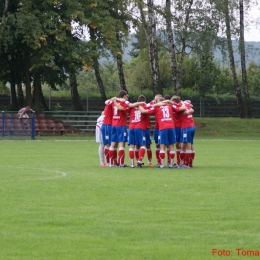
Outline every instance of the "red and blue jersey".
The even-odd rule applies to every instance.
[[[186,115],[185,116],[184,112],[189,110],[191,107],[191,106],[190,102],[184,102],[185,106],[186,106],[186,110],[182,112],[179,113],[180,117],[181,129],[187,128],[189,127],[193,127],[195,126],[194,119],[192,114]]]
[[[129,109],[130,102],[128,101],[123,102],[119,101],[117,103],[121,105],[123,108],[123,110],[119,110],[114,103],[113,101],[111,105],[112,107],[112,126],[126,126],[127,120],[127,113]]]
[[[138,107],[133,107],[135,108],[129,108],[129,115],[130,113],[129,122],[129,129],[139,128],[143,130],[144,130],[149,127],[147,127],[147,116],[149,115],[145,114],[141,113],[141,112]]]

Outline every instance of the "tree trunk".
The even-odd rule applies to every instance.
[[[38,112],[41,112],[42,108],[46,111],[49,111],[50,110],[45,100],[43,93],[41,84],[40,83],[39,89],[39,93],[40,105],[41,103],[40,107],[40,111]]]
[[[14,110],[19,110],[17,98],[16,93],[16,86],[15,71],[13,70],[11,70],[10,75],[11,76],[10,83],[11,96],[12,108]]]
[[[170,60],[171,72],[171,76],[173,84],[173,90],[175,95],[179,95],[180,93],[180,89],[177,89],[177,85],[176,83],[178,79],[177,78],[177,64],[175,54],[176,50],[175,49],[175,44],[174,40],[173,31],[171,24],[172,19],[171,8],[171,0],[166,0],[165,12],[166,24],[166,28],[168,37],[169,45]]]
[[[156,40],[156,24],[155,20],[154,11],[153,0],[149,0],[147,1],[148,9],[148,23],[146,20],[144,11],[141,3],[138,3],[138,6],[140,13],[142,25],[145,32],[148,43],[149,53],[150,71],[152,82],[152,90],[154,95],[159,94],[163,94],[163,89],[160,84],[159,68],[158,55]]]
[[[100,74],[99,67],[98,57],[95,54],[92,59],[93,59],[93,67],[95,72],[95,76],[97,81],[98,86],[101,96],[103,102],[105,102],[107,99],[106,95],[105,90],[102,79]],[[94,29],[91,27],[89,27],[90,34],[90,38],[93,43],[94,44],[96,40],[95,35]],[[97,53],[98,53],[95,46],[94,47],[94,52]]]
[[[29,72],[30,66],[29,49],[27,45],[27,43],[25,43],[24,46],[24,54],[25,72],[25,76],[26,94],[26,106],[32,106],[32,99],[31,88],[30,71]]]
[[[40,112],[40,83],[41,85],[40,80],[40,73],[38,72],[36,72],[34,76],[33,93],[33,107],[37,114],[38,113]]]
[[[180,55],[180,60],[178,64],[177,65],[177,77],[176,86],[177,92],[180,96],[180,77],[181,71],[183,64],[185,56],[185,51],[187,46],[186,45],[186,40],[187,36],[186,36],[188,32],[188,26],[190,18],[190,15],[192,10],[193,2],[194,2],[193,0],[189,0],[188,2],[189,4],[186,12],[185,21],[183,32],[182,41],[181,41],[182,43]]]
[[[172,20],[171,5],[171,0],[166,0],[165,10],[166,28],[169,43],[170,61],[171,71],[173,84],[173,88],[175,95],[180,95],[180,79],[181,71],[183,64],[185,56],[186,42],[187,29],[190,17],[191,9],[193,4],[193,0],[189,0],[189,5],[187,9],[185,20],[185,24],[184,24],[181,50],[180,54],[176,53],[176,48],[174,39],[173,30],[171,23],[173,19]],[[179,62],[177,62],[176,58],[176,54],[177,55],[181,56]]]
[[[20,81],[18,84],[17,82],[17,89],[18,103],[18,107],[21,108],[25,106],[25,101],[23,92],[22,87],[22,85]]]
[[[243,99],[240,87],[238,81],[236,73],[236,69],[235,66],[233,49],[232,45],[231,34],[231,30],[230,21],[229,10],[228,1],[226,1],[225,6],[225,13],[226,33],[228,47],[228,50],[230,65],[231,70],[232,74],[233,85],[237,100],[238,109],[240,114],[240,117],[243,118],[245,117],[244,105],[243,104]]]
[[[154,7],[153,0],[148,0],[148,20],[149,24],[148,35],[149,49],[150,65],[151,69],[152,85],[154,95],[159,94],[157,93],[163,94],[163,89],[160,84],[159,68],[158,53],[157,45],[156,40],[156,21],[154,11]]]
[[[72,74],[71,72],[69,76],[70,82],[71,95],[72,101],[74,108],[75,111],[83,111],[83,110],[80,99],[78,92],[77,85],[77,81],[76,74],[73,72]]]
[[[100,74],[99,67],[98,68],[99,64],[97,60],[95,61],[95,65],[94,69],[96,78],[98,85],[102,100],[104,103],[107,99],[107,98],[104,87],[102,79]]]
[[[248,90],[247,77],[246,66],[245,51],[244,32],[244,7],[243,0],[240,0],[239,4],[240,8],[240,49],[241,61],[242,79],[243,91],[244,97],[245,113],[245,117],[250,118],[252,118],[252,110],[251,103]]]
[[[5,5],[1,20],[0,27],[0,46],[3,38],[4,28],[6,20],[6,16],[8,9],[9,4],[9,0],[5,0]]]
[[[123,66],[122,56],[122,52],[120,37],[118,31],[116,34],[117,40],[120,45],[120,54],[117,53],[116,55],[117,65],[118,72],[120,85],[121,90],[126,90],[124,91],[128,92],[126,87],[124,75]]]

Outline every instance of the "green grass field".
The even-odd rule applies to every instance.
[[[51,259],[55,260],[74,259],[161,259],[210,259],[218,258],[218,254],[232,254],[231,259],[252,259],[260,248],[259,218],[260,212],[259,139],[247,139],[235,140],[227,137],[223,139],[211,139],[198,136],[195,142],[196,156],[193,169],[160,169],[146,166],[142,169],[99,167],[98,144],[92,141],[82,140],[73,140],[7,141],[0,142],[0,171],[1,175],[0,196],[0,259]],[[212,249],[220,250],[213,256]],[[126,154],[126,165],[130,163]]]

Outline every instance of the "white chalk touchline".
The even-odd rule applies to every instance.
[[[40,178],[35,179],[37,180],[42,180],[58,178],[67,176],[68,175],[64,172],[59,171],[50,169],[42,168],[33,168],[29,167],[15,166],[0,166],[2,168],[8,168],[25,169],[38,170],[42,171],[49,172],[57,174],[59,174],[58,176],[46,177]]]

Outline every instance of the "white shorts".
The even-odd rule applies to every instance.
[[[98,127],[97,126],[95,131],[96,137],[96,142],[101,143],[103,143],[102,134],[101,129]]]

